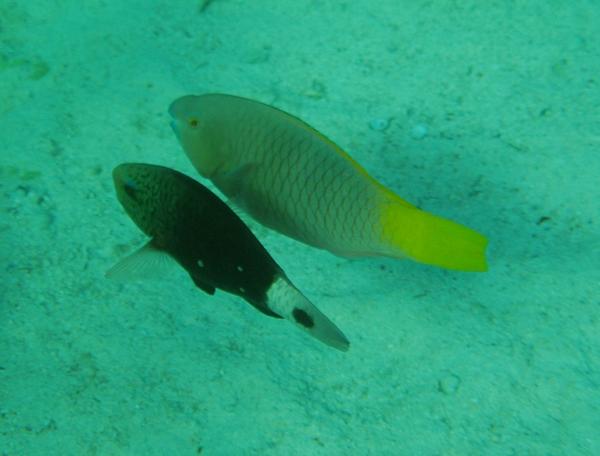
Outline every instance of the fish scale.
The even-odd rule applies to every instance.
[[[344,151],[316,130],[290,114],[253,100],[222,94],[207,94],[198,96],[188,95],[175,100],[169,108],[173,128],[184,150],[197,170],[262,224],[303,242],[345,256],[380,255],[413,260],[450,269],[470,271],[483,271],[487,269],[485,254],[487,242],[484,236],[467,227],[416,208],[374,179]]]
[[[343,251],[346,245],[353,242],[361,219],[361,210],[355,212],[353,202],[359,203],[357,207],[368,205],[367,201],[362,201],[369,192],[360,181],[348,184],[354,176],[338,164],[339,157],[334,155],[321,154],[314,150],[317,146],[303,137],[296,138],[283,128],[275,128],[266,148],[260,161],[264,166],[253,178],[253,187],[272,187],[273,193],[281,195],[274,218],[284,221],[283,225],[299,239],[305,242],[322,247],[325,243],[316,233],[324,233],[337,239],[341,245],[331,245],[332,249]],[[349,218],[349,223],[338,223],[345,218]],[[332,208],[328,218],[326,208]],[[331,185],[335,187],[333,192],[328,189]],[[331,172],[328,179],[326,171]],[[271,224],[278,225],[276,221]]]

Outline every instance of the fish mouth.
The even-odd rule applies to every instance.
[[[176,114],[176,106],[180,98],[171,103],[168,109],[168,113],[171,118],[171,120],[169,124],[178,141],[181,142],[180,134],[180,130],[178,126],[179,122],[179,118]]]
[[[113,169],[112,174],[113,180],[115,184],[116,187],[121,186],[125,179],[126,173],[126,164],[120,164]]]
[[[173,120],[170,122],[170,126],[177,139],[180,140],[180,136],[179,131],[176,120]]]
[[[121,205],[125,206],[126,202],[125,182],[127,177],[126,164],[120,164],[113,169],[112,173],[113,183],[117,198]]]

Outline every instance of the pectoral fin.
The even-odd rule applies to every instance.
[[[247,163],[227,171],[218,173],[212,177],[212,179],[216,186],[226,195],[231,199],[237,199],[236,197],[242,193],[245,182],[255,166],[253,163]]]
[[[107,271],[105,276],[110,279],[124,281],[140,280],[149,278],[160,279],[164,278],[177,263],[168,253],[155,247],[152,240],[131,254],[122,259]]]

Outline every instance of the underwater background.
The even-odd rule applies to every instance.
[[[600,7],[599,1],[403,1],[231,0],[193,1],[92,0],[0,1],[0,28],[0,455],[599,455],[600,449]],[[487,273],[460,273],[388,258],[344,259],[294,241],[255,223],[251,228],[296,285],[347,334],[352,346],[344,354],[308,338],[289,324],[265,317],[238,298],[220,291],[211,297],[199,291],[182,269],[163,279],[120,284],[106,279],[103,273],[146,241],[116,200],[110,171],[119,163],[137,161],[165,165],[200,179],[169,129],[168,105],[180,95],[210,92],[228,93],[260,100],[300,117],[340,145],[380,181],[414,204],[483,232],[490,239]]]

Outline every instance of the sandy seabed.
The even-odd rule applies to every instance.
[[[370,1],[262,0],[164,1],[57,0],[0,2],[0,427],[0,455],[600,455],[600,9],[594,1]],[[337,142],[382,182],[418,206],[473,227],[489,237],[489,273],[479,274],[446,271],[410,262],[385,259],[346,260],[296,242],[257,225],[251,227],[298,287],[343,329],[353,344],[343,354],[313,341],[285,322],[264,317],[238,298],[222,293],[207,297],[179,269],[159,280],[117,284],[104,278],[104,271],[146,241],[115,199],[110,170],[120,162],[139,161],[169,166],[198,178],[170,130],[167,106],[181,94],[223,92],[261,100],[297,115]]]

